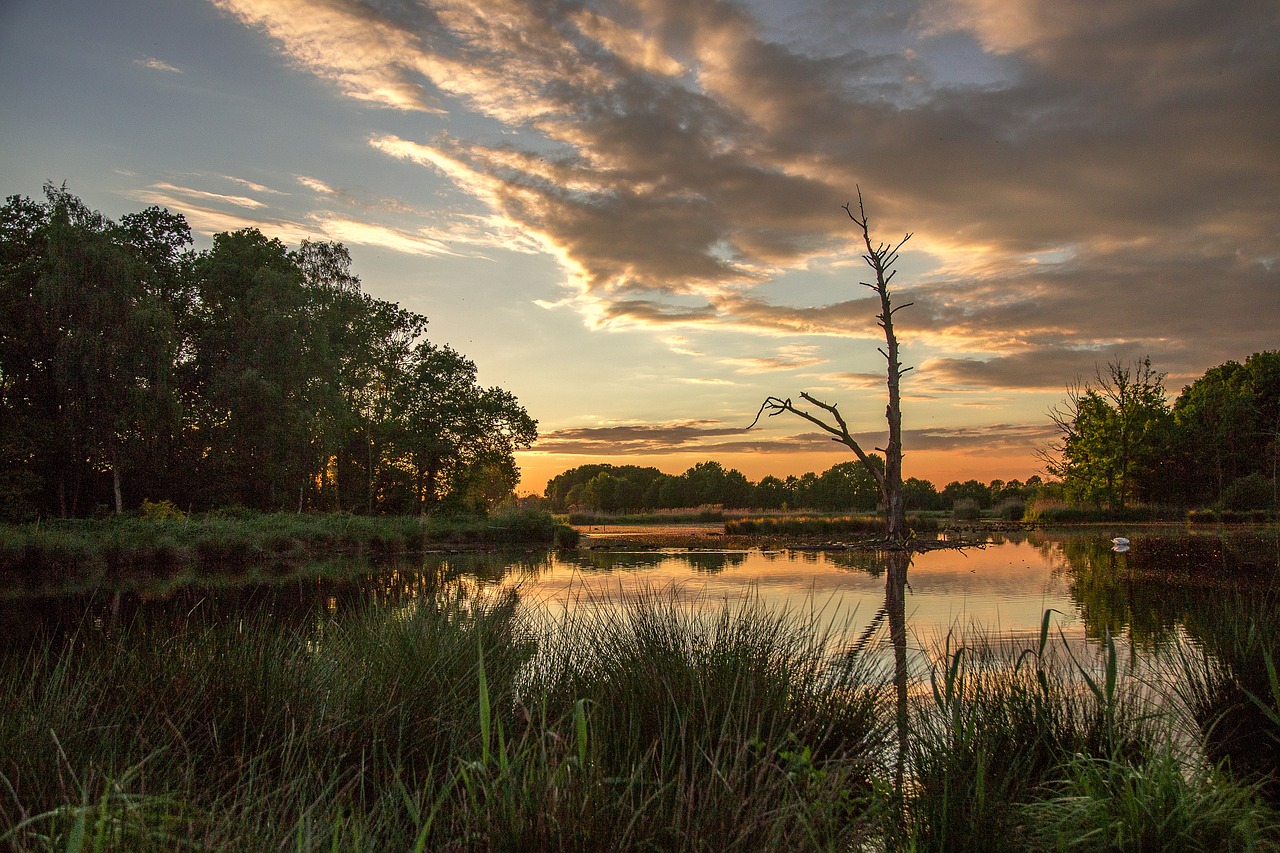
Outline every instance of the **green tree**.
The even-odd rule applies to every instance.
[[[119,512],[146,499],[174,499],[189,508],[236,504],[265,510],[312,506],[373,511],[450,501],[459,506],[483,507],[510,493],[518,477],[513,453],[536,438],[536,425],[509,392],[476,384],[474,365],[451,350],[425,343],[426,318],[363,293],[342,244],[306,242],[295,252],[253,229],[215,235],[211,250],[193,253],[190,230],[181,216],[154,206],[111,222],[62,188],[47,185],[43,202],[13,195],[0,210],[0,515],[21,520],[45,514],[82,515],[108,503]]]
[[[755,485],[753,506],[762,509],[781,509],[790,505],[791,495],[784,482],[775,476],[765,476]]]
[[[305,241],[293,257],[301,272],[309,306],[310,346],[316,353],[318,371],[310,404],[315,413],[314,440],[318,448],[319,467],[312,480],[317,504],[326,508],[373,511],[378,501],[378,483],[384,477],[391,437],[395,430],[391,391],[413,366],[414,347],[423,340],[428,323],[427,318],[362,292],[359,279],[351,273],[351,258],[343,244]]]
[[[91,210],[64,188],[47,184],[44,203],[11,196],[0,215],[0,307],[4,315],[3,342],[0,346],[0,386],[3,390],[4,425],[0,427],[0,453],[7,467],[18,467],[1,499],[19,517],[39,508],[73,516],[97,502],[110,503],[118,514],[123,509],[125,480],[159,466],[153,437],[176,423],[177,403],[170,378],[178,346],[167,285],[174,275],[134,237],[129,222],[123,228]],[[171,238],[170,258],[190,237],[182,220],[153,208],[135,217],[157,222],[156,233]]]
[[[814,508],[832,512],[875,511],[880,495],[879,485],[869,469],[857,462],[847,461],[835,464],[818,477],[812,500]],[[877,468],[883,468],[883,459],[877,455],[871,454],[872,464]]]
[[[537,424],[510,393],[497,387],[485,389],[478,384],[475,364],[449,347],[424,342],[415,347],[412,364],[393,388],[393,464],[410,473],[419,511],[428,512],[444,501],[448,507],[474,509],[510,493],[519,479],[513,452],[529,447],[537,439]]]
[[[1180,489],[1189,503],[1218,503],[1236,482],[1256,475],[1270,480],[1272,497],[1270,505],[1276,505],[1277,475],[1280,462],[1280,351],[1254,353],[1242,364],[1231,360],[1210,369],[1181,393],[1173,405]]]
[[[238,504],[262,510],[285,509],[296,503],[319,466],[319,449],[313,446],[311,387],[316,371],[315,349],[311,348],[307,298],[301,273],[283,243],[251,228],[215,235],[213,249],[198,259],[196,270],[199,301],[196,373],[200,391],[193,438],[199,442],[203,486],[214,504]]]
[[[904,506],[906,510],[917,511],[926,511],[942,509],[943,503],[936,488],[932,482],[918,478],[908,478],[904,483]]]
[[[942,506],[953,508],[958,501],[966,500],[971,501],[980,509],[989,509],[992,505],[992,493],[988,486],[975,479],[970,479],[964,482],[954,481],[947,484],[941,491],[939,495]]]
[[[1160,481],[1169,453],[1172,420],[1163,385],[1164,375],[1154,371],[1148,358],[1127,365],[1116,360],[1095,372],[1095,380],[1082,386],[1077,383],[1069,388],[1065,403],[1049,411],[1059,438],[1039,454],[1047,472],[1062,480],[1067,498],[1076,502],[1121,509],[1131,500],[1149,498],[1152,485]]]

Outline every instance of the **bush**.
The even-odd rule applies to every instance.
[[[981,516],[981,509],[977,501],[972,499],[960,499],[955,502],[952,511],[952,517],[957,520],[978,520]]]
[[[1023,519],[1026,509],[1025,504],[1020,498],[1006,498],[999,503],[996,507],[996,511],[1000,518],[1009,521],[1018,521]]]
[[[186,514],[171,501],[166,499],[158,502],[153,502],[144,498],[141,507],[141,518],[149,520],[182,520],[186,518]]]
[[[1273,508],[1275,494],[1272,480],[1255,471],[1246,477],[1237,480],[1230,484],[1223,492],[1220,503],[1222,509],[1238,511],[1268,509]]]

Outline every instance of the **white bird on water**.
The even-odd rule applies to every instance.
[[[1129,550],[1130,544],[1130,540],[1125,537],[1116,537],[1111,540],[1113,544],[1113,550],[1117,552],[1123,552]]]

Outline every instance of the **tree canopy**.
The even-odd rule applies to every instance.
[[[1147,358],[1135,363],[1114,362],[1097,371],[1092,381],[1071,386],[1063,404],[1050,412],[1059,436],[1041,455],[1048,473],[1061,479],[1065,498],[1075,503],[1121,509],[1133,502],[1189,506],[1219,506],[1229,509],[1275,509],[1280,503],[1280,352],[1268,351],[1253,354],[1242,364],[1231,360],[1213,368],[1186,387],[1170,406],[1161,375]]]
[[[47,184],[44,202],[11,195],[0,212],[0,516],[11,519],[125,510],[146,500],[171,500],[183,508],[319,509],[376,512],[430,511],[443,507],[478,509],[510,494],[519,478],[513,454],[536,440],[537,423],[504,389],[481,386],[475,364],[451,348],[426,341],[427,318],[363,292],[346,248],[339,243],[305,242],[296,251],[252,228],[215,235],[211,249],[195,252],[185,218],[155,206],[111,222],[62,188]]]

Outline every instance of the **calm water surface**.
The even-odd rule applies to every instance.
[[[194,608],[232,619],[267,612],[271,618],[306,626],[374,600],[396,604],[437,591],[436,577],[488,594],[516,585],[527,608],[556,619],[572,609],[618,607],[618,602],[643,591],[673,591],[693,607],[754,595],[767,607],[784,609],[855,635],[883,619],[888,579],[884,555],[847,552],[624,552],[586,549],[562,554],[470,554],[429,556],[372,571],[370,567],[320,578],[281,580],[268,584],[172,582],[60,596],[6,595],[0,613],[0,645],[34,637],[40,627],[65,630],[140,616],[181,622]],[[1280,529],[1264,528],[1197,530],[1175,527],[1083,530],[1008,536],[983,548],[915,554],[907,568],[904,612],[913,647],[928,648],[952,630],[1023,639],[1037,635],[1045,610],[1057,610],[1054,622],[1072,640],[1097,639],[1109,633],[1137,650],[1155,648],[1181,635],[1204,638],[1226,619],[1241,596],[1276,598],[1280,576]],[[1127,535],[1133,542],[1125,554],[1112,550],[1112,536]]]
[[[763,605],[803,615],[814,614],[826,621],[858,628],[871,621],[884,604],[887,589],[883,556],[843,552],[748,552],[623,553],[611,552],[551,556],[538,566],[515,567],[497,585],[517,585],[526,603],[556,615],[578,607],[611,607],[631,596],[655,590],[675,592],[694,606],[755,595]],[[1063,624],[1081,624],[1071,597],[1071,581],[1061,562],[1039,545],[1023,539],[962,551],[936,551],[914,555],[907,573],[906,614],[913,631],[928,635],[944,635],[949,629],[980,625],[993,632],[1021,634],[1038,631],[1044,611],[1050,607],[1065,613]]]

